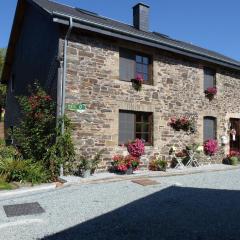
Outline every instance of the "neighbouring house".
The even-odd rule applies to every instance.
[[[37,79],[45,90],[52,95],[57,103],[57,115],[67,114],[74,124],[73,138],[77,151],[82,152],[94,153],[103,148],[107,149],[100,167],[103,171],[109,164],[113,155],[122,151],[121,145],[136,138],[144,139],[146,144],[146,152],[143,161],[146,165],[150,156],[158,153],[164,158],[169,159],[169,150],[173,145],[180,149],[191,143],[196,142],[202,143],[209,139],[217,139],[223,155],[232,150],[240,151],[240,62],[217,53],[188,43],[176,40],[157,32],[151,32],[149,28],[149,6],[140,3],[133,7],[133,25],[122,23],[85,10],[68,6],[45,0],[19,0],[7,52],[5,64],[1,81],[8,86],[5,126],[9,128],[17,124],[19,109],[15,96],[27,93],[27,86]],[[174,121],[183,116],[191,120],[194,126],[192,132],[178,126],[174,129],[169,123],[170,119]],[[141,90],[134,88],[141,86]]]

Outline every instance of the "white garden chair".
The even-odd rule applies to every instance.
[[[176,157],[175,153],[174,152],[173,157],[177,162],[176,166],[173,168],[178,169],[183,169],[185,167],[183,163],[182,162],[182,158]]]
[[[195,156],[195,152],[191,150],[189,150],[187,151],[189,158],[189,159],[186,165],[187,167],[190,166],[199,167],[200,165],[198,160]]]

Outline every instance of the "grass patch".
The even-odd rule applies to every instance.
[[[15,188],[11,185],[11,184],[4,181],[0,179],[0,190],[11,190]]]

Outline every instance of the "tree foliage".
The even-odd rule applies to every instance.
[[[5,107],[6,91],[6,85],[0,84],[0,111],[1,113],[1,109],[4,107]],[[0,51],[0,77],[2,76],[2,72],[4,64],[5,55],[5,51],[6,52],[4,48],[1,48]]]
[[[0,77],[2,74],[3,67],[4,63],[5,53],[6,52],[4,48],[0,48]]]

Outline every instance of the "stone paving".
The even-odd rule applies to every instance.
[[[131,179],[112,182],[91,182],[91,184],[83,184],[69,185],[68,187],[42,192],[24,194],[20,196],[5,198],[0,198],[0,239],[9,240],[28,240],[32,239],[61,240],[108,240],[112,239],[169,240],[181,239],[188,240],[224,240],[228,239],[239,240],[240,232],[239,216],[240,212],[239,202],[240,196],[240,168],[232,169],[181,175],[167,176],[157,176],[153,178],[158,184],[143,186],[132,182]],[[2,206],[17,204],[38,202],[44,210],[43,214],[28,215],[8,218]]]

